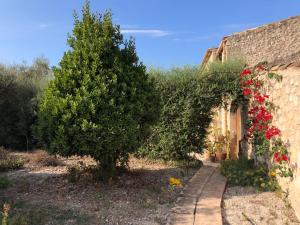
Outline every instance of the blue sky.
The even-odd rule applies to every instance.
[[[208,1],[194,0],[91,0],[91,10],[102,12],[106,9],[111,9],[114,15],[114,22],[120,24],[125,37],[133,36],[136,41],[137,52],[141,60],[148,66],[168,68],[174,66],[181,66],[187,64],[199,64],[207,48],[217,46],[223,36],[246,29],[255,27],[292,16],[300,15],[300,2],[296,0],[229,0],[223,1],[212,0]],[[23,61],[30,63],[38,56],[43,56],[49,59],[51,65],[57,65],[67,48],[66,41],[67,33],[72,31],[73,19],[72,14],[73,10],[79,11],[84,1],[78,0],[0,0],[0,63],[19,63]]]

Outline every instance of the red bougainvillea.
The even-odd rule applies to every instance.
[[[275,170],[281,176],[292,176],[292,172],[289,166],[289,154],[287,149],[287,145],[284,144],[280,136],[282,131],[272,123],[273,117],[274,106],[269,97],[265,83],[269,81],[268,86],[270,85],[270,80],[273,79],[279,81],[283,78],[277,74],[271,73],[270,72],[266,64],[260,64],[252,68],[246,68],[240,75],[242,93],[245,98],[249,100],[248,116],[249,120],[246,137],[245,138],[250,143],[254,143],[256,139],[260,140],[259,152],[256,154],[271,155],[271,161],[273,162],[273,166],[272,170]]]

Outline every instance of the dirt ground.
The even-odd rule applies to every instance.
[[[294,211],[290,206],[287,201],[284,201],[283,193],[277,192],[259,192],[255,189],[250,187],[238,187],[228,187],[224,195],[223,204],[223,221],[224,225],[298,225],[300,224],[295,215]]]
[[[159,162],[148,161],[131,157],[129,163],[129,170],[124,173],[119,175],[116,179],[107,184],[98,181],[96,182],[90,174],[83,174],[71,182],[68,168],[76,166],[89,165],[96,164],[93,160],[87,157],[83,158],[79,157],[61,158],[59,160],[58,166],[41,166],[36,158],[41,158],[33,153],[18,153],[17,155],[26,159],[25,169],[1,173],[0,176],[7,176],[11,183],[9,187],[5,189],[0,189],[0,203],[9,202],[12,208],[10,211],[10,224],[27,225],[81,224],[100,225],[124,225],[128,224],[137,225],[150,225],[165,224],[167,216],[181,190],[180,186],[175,188],[169,186],[168,181],[170,177],[180,178],[185,184],[193,175],[198,169],[190,169],[188,173],[184,168],[177,167],[173,165],[169,165]],[[42,151],[35,154],[45,154]]]

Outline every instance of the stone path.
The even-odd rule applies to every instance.
[[[178,199],[175,206],[172,210],[168,218],[167,225],[222,225],[221,206],[222,197],[225,189],[226,183],[226,179],[220,174],[219,170],[216,166],[216,164],[212,164],[208,165],[206,164],[197,172],[183,191],[181,195]]]

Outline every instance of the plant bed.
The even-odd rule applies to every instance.
[[[111,180],[107,183],[97,181],[90,175],[89,170],[82,169],[79,175],[73,181],[69,180],[68,168],[72,167],[83,168],[91,168],[95,163],[90,157],[74,157],[66,158],[58,157],[65,163],[61,165],[44,167],[38,163],[34,165],[35,159],[25,164],[25,170],[19,171],[11,171],[4,174],[9,174],[11,185],[5,189],[0,189],[0,203],[8,202],[11,203],[11,218],[18,219],[22,214],[26,223],[34,225],[53,224],[58,223],[61,224],[84,224],[83,220],[89,224],[105,224],[109,225],[122,224],[137,224],[139,225],[164,224],[168,213],[173,206],[182,189],[189,179],[194,175],[198,168],[190,168],[187,175],[187,168],[174,164],[168,164],[158,161],[150,161],[131,157],[129,161],[129,169],[124,172],[119,174],[115,179]],[[180,180],[180,186],[170,186],[170,178],[175,181]],[[22,153],[22,156],[30,159],[31,154],[34,158],[34,153]],[[79,215],[73,218],[72,215]]]

